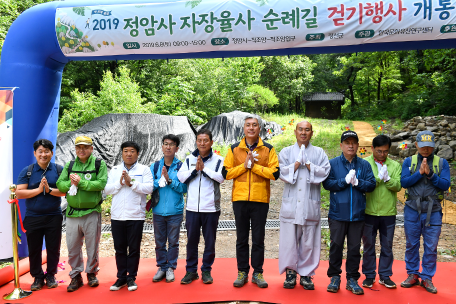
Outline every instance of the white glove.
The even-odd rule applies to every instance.
[[[166,186],[167,184],[167,182],[164,176],[162,175],[159,181],[159,187],[162,188]]]
[[[254,160],[254,161],[258,161],[258,159],[256,158],[259,154],[255,151],[252,152],[252,153]],[[249,159],[247,164],[247,168],[251,169],[250,168],[252,167],[252,163],[250,159]]]
[[[383,180],[384,176],[385,166],[384,164],[379,171],[378,176],[379,179],[382,180]]]
[[[352,180],[355,175],[355,171],[353,168],[352,171],[351,169],[347,175],[346,174],[345,180],[347,184],[353,183],[352,182]]]
[[[69,195],[72,196],[76,195],[77,193],[77,192],[78,189],[76,185],[72,184],[68,192]]]
[[[385,165],[384,164],[382,168],[383,172],[383,176],[382,176],[383,178],[382,179],[386,182],[390,180],[390,178],[387,170],[387,166]]]
[[[358,180],[355,173],[354,173],[352,178],[351,183],[353,186],[357,186],[358,184]]]

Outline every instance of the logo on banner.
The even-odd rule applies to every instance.
[[[92,15],[98,14],[101,15],[106,16],[110,16],[112,15],[112,11],[106,11],[104,10],[98,9],[96,10],[92,10]]]

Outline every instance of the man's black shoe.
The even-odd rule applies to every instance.
[[[97,287],[99,285],[99,281],[98,280],[95,273],[88,273],[87,275],[88,285],[91,287]]]
[[[57,281],[56,281],[54,276],[47,276],[46,279],[46,285],[49,289],[58,287],[58,285]]]
[[[31,286],[31,291],[37,291],[42,289],[42,288],[45,284],[44,278],[35,278],[34,281]]]
[[[337,293],[340,288],[340,282],[341,284],[340,276],[332,276],[331,279],[330,283],[327,288],[327,290],[328,292]]]
[[[362,286],[364,287],[371,288],[375,282],[375,279],[371,278],[367,278],[363,281]]]
[[[364,294],[364,290],[358,284],[357,280],[353,279],[355,278],[351,278],[347,280],[346,289],[352,291],[352,293],[358,295],[362,295]]]
[[[246,272],[242,271],[238,271],[238,275],[236,280],[234,281],[233,286],[236,287],[241,287],[245,285],[248,281],[248,274]]]
[[[199,277],[197,273],[191,272],[187,272],[183,279],[181,280],[181,284],[189,284],[193,282],[195,280],[199,279]]]
[[[110,291],[117,291],[126,286],[127,286],[127,282],[126,279],[117,279],[115,283],[110,287]]]
[[[309,290],[314,290],[314,284],[310,276],[301,276],[300,281],[300,285],[302,285],[304,289]]]
[[[128,278],[127,281],[128,289],[129,291],[133,291],[137,290],[137,284],[135,283],[135,279],[133,278]]]
[[[79,273],[76,277],[72,278],[72,279],[68,287],[67,288],[67,292],[72,292],[78,290],[82,285],[83,287],[83,280],[81,274]]]
[[[295,271],[291,269],[286,269],[286,278],[284,282],[283,287],[287,289],[292,289],[296,286],[296,282],[297,276],[296,271]]]
[[[390,279],[389,278],[387,279],[381,279],[379,280],[379,284],[384,285],[386,287],[390,289],[393,289],[397,287],[395,283]]]
[[[204,284],[211,284],[213,283],[213,279],[211,275],[211,272],[209,271],[203,271],[202,274],[202,280]]]

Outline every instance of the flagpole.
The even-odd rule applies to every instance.
[[[14,278],[14,289],[11,293],[4,296],[3,299],[6,300],[16,300],[28,297],[32,294],[32,292],[23,290],[20,288],[19,275],[18,252],[18,246],[17,229],[18,213],[17,215],[18,210],[16,205],[17,201],[15,192],[16,190],[16,185],[12,184],[10,187],[11,194],[10,195],[10,200],[15,200],[16,202],[11,203],[12,225],[13,254]]]

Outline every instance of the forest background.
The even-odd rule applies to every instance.
[[[323,92],[342,92],[346,99],[342,112],[342,118],[353,120],[367,120],[391,118],[405,120],[418,115],[456,115],[456,105],[454,101],[456,82],[456,49],[450,49],[407,51],[329,54],[213,59],[114,61],[73,61],[66,65],[63,75],[60,109],[59,132],[75,130],[94,118],[109,113],[154,113],[168,115],[185,115],[196,125],[204,123],[212,117],[222,113],[237,110],[260,113],[286,114],[291,113],[304,114],[303,96],[310,93]],[[0,5],[0,52],[10,25],[23,11],[32,6],[49,1],[45,0],[1,0]]]

